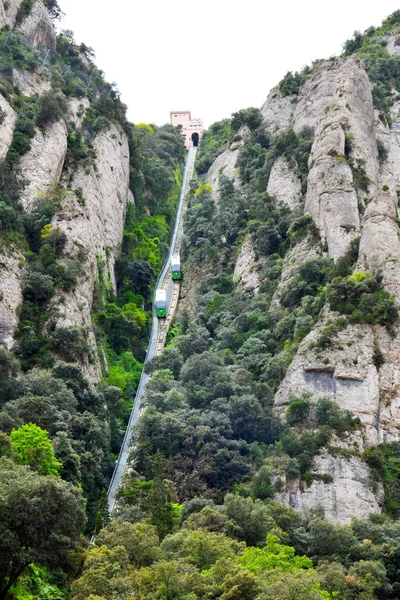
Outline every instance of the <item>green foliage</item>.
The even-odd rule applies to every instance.
[[[309,259],[301,264],[296,274],[292,277],[287,285],[284,289],[281,295],[281,302],[283,306],[289,307],[293,307],[299,304],[304,296],[316,296],[320,293],[324,293],[323,287],[330,278],[333,264],[333,261],[329,258],[317,258],[315,259]]]
[[[48,475],[59,476],[59,472],[61,464],[55,457],[51,442],[46,431],[34,424],[30,423],[12,431],[10,435],[11,446],[13,451],[18,455],[18,464],[27,465],[42,475]]]
[[[400,515],[400,446],[398,442],[393,442],[388,444],[384,443],[379,446],[370,448],[364,451],[364,457],[370,467],[378,480],[382,481],[385,491],[385,510],[396,518]]]
[[[166,535],[172,531],[174,524],[174,517],[171,493],[168,484],[164,481],[165,475],[165,462],[160,452],[155,455],[152,467],[153,473],[153,486],[150,493],[149,501],[150,523],[155,526],[160,540],[162,540]]]
[[[84,523],[83,501],[79,489],[57,478],[40,476],[27,467],[13,464],[10,460],[2,458],[0,462],[0,481],[1,485],[0,504],[2,531],[0,550],[0,595],[4,597],[29,565],[35,563],[55,569],[66,565],[67,555],[77,541]]]
[[[345,317],[340,317],[334,320],[329,320],[327,325],[323,328],[315,343],[314,342],[314,347],[318,349],[324,349],[330,346],[335,336],[347,326],[347,321]]]
[[[379,340],[375,337],[374,339],[373,354],[373,362],[376,368],[378,369],[385,363],[386,357],[384,353],[382,351],[379,344]]]
[[[262,118],[261,111],[256,108],[252,107],[250,108],[244,109],[232,114],[231,124],[231,128],[233,132],[237,132],[242,127],[246,126],[252,131],[257,130],[262,124]]]
[[[394,102],[395,96],[391,91],[400,89],[400,61],[398,55],[391,56],[386,47],[386,40],[384,36],[393,31],[399,23],[398,11],[395,11],[378,28],[370,27],[362,34],[356,30],[352,39],[345,41],[343,48],[343,52],[346,57],[357,53],[364,61],[369,78],[373,86],[373,98],[375,107],[380,111],[381,118],[391,124],[390,108]],[[384,154],[380,154],[381,160],[384,160]]]
[[[52,19],[56,20],[62,17],[62,12],[58,4],[57,0],[44,0],[44,2],[43,2],[47,9]]]
[[[63,101],[61,96],[57,96],[53,93],[50,92],[42,95],[39,100],[39,111],[37,115],[36,122],[38,126],[43,130],[46,126],[50,125],[60,119],[65,111],[65,105]]]
[[[398,317],[398,311],[395,304],[394,296],[382,288],[381,279],[375,275],[375,277],[362,273],[356,274],[346,277],[338,277],[334,278],[328,289],[328,300],[332,309],[342,313],[348,315],[348,320],[353,323],[364,323],[385,325],[390,331]]]
[[[204,131],[203,135],[196,159],[195,167],[198,174],[206,173],[214,161],[227,145],[231,137],[231,119],[225,119],[225,120],[212,124],[209,129]]]
[[[20,600],[33,600],[39,597],[44,597],[48,600],[58,600],[64,597],[67,592],[66,585],[66,578],[64,579],[60,570],[53,573],[47,568],[38,566],[34,564],[30,564],[24,571],[15,585],[11,587],[9,595]]]
[[[35,128],[37,116],[39,111],[39,106],[37,97],[33,96],[33,97],[25,99],[21,101],[22,106],[19,109],[18,115],[13,134],[13,139],[6,156],[6,161],[9,163],[13,163],[19,159],[24,154],[30,150],[31,146],[31,139],[34,135],[36,130]]]
[[[280,156],[284,156],[290,165],[298,169],[302,182],[303,192],[306,192],[306,183],[308,171],[308,159],[311,149],[313,134],[313,130],[306,126],[298,135],[290,128],[270,139],[270,137],[263,132],[261,126],[246,140],[241,150],[237,163],[241,179],[243,183],[248,183],[254,180],[253,184],[258,190],[263,185],[267,184],[272,167],[276,159]]]
[[[295,551],[293,547],[280,545],[278,536],[270,534],[269,533],[265,547],[261,549],[257,548],[248,548],[244,551],[243,555],[238,558],[238,562],[254,573],[258,573],[277,569],[280,571],[288,571],[300,569],[308,569],[312,568],[313,564],[311,560],[305,556],[295,556]]]
[[[114,519],[106,528],[102,529],[101,533],[96,538],[96,544],[100,546],[104,545],[111,549],[122,546],[126,550],[129,560],[137,569],[151,564],[160,557],[159,540],[156,528],[152,525],[142,522],[132,524],[128,522],[121,523]]]
[[[317,237],[316,232],[316,227],[313,220],[311,216],[305,214],[293,220],[289,228],[288,233],[290,240],[292,246],[294,246],[297,242],[306,237],[310,232],[313,237]]]
[[[25,370],[33,366],[50,366],[54,363],[53,351],[57,352],[66,360],[74,360],[78,357],[89,353],[84,331],[79,328],[53,328],[47,332],[49,303],[57,290],[70,290],[75,286],[84,269],[84,254],[78,249],[75,255],[69,253],[68,257],[63,255],[67,237],[64,232],[52,228],[49,224],[65,193],[59,186],[39,196],[36,206],[23,217],[23,225],[31,251],[28,256],[28,263],[22,290],[24,302],[20,310],[20,321],[17,334],[18,340],[17,353]]]
[[[297,95],[301,87],[307,79],[312,72],[312,68],[307,66],[303,68],[301,72],[296,72],[294,73],[290,72],[286,73],[285,77],[280,81],[279,85],[279,89],[283,96],[293,95]]]
[[[355,419],[350,411],[341,409],[337,403],[327,398],[319,398],[316,403],[314,408],[315,416],[318,425],[326,425],[340,431],[356,429],[360,426],[360,420],[357,416]]]
[[[17,24],[20,24],[30,13],[34,3],[34,0],[23,0],[18,10],[16,21]]]
[[[309,414],[310,408],[310,395],[304,392],[303,396],[298,398],[294,397],[290,397],[289,401],[289,405],[286,411],[286,420],[289,425],[295,425],[303,422],[307,420]]]
[[[104,331],[110,344],[117,354],[131,350],[135,339],[140,332],[142,327],[145,325],[147,318],[146,314],[141,309],[137,307],[135,303],[129,303],[120,308],[117,304],[109,303],[105,309],[97,317],[98,322]]]
[[[127,399],[133,398],[141,376],[142,365],[136,360],[131,351],[129,351],[121,354],[118,358],[114,358],[113,363],[109,366],[107,380],[108,384],[120,388]]]

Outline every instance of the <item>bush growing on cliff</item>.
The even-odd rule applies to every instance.
[[[196,170],[198,174],[206,173],[219,154],[229,142],[231,135],[231,119],[225,119],[225,120],[212,124],[209,129],[203,132],[203,135],[196,159]]]
[[[22,0],[22,1],[18,10],[16,18],[16,24],[20,24],[30,13],[35,1],[36,0]]]
[[[359,272],[347,277],[335,277],[328,289],[328,300],[332,309],[347,315],[350,322],[355,323],[376,323],[380,325],[385,325],[390,331],[398,318],[398,310],[396,306],[394,296],[382,288],[382,284],[380,278]]]
[[[385,492],[384,502],[386,511],[398,520],[400,513],[400,445],[397,441],[389,444],[385,443],[378,446],[374,446],[364,451],[364,455],[365,459],[375,475],[375,478],[383,483]]]
[[[298,135],[290,128],[279,134],[271,138],[267,136],[260,137],[257,130],[246,140],[240,152],[237,162],[241,179],[243,183],[250,183],[253,179],[253,188],[258,189],[265,188],[268,182],[271,170],[276,159],[281,156],[284,156],[289,164],[297,168],[302,181],[303,192],[306,192],[306,181],[308,173],[308,158],[311,150],[313,135],[313,130],[306,126]]]
[[[244,109],[232,114],[231,124],[231,128],[233,132],[237,132],[241,127],[247,126],[251,131],[255,131],[261,126],[262,122],[262,116],[260,111],[258,108],[250,107],[251,108]]]
[[[289,398],[289,405],[286,411],[286,420],[289,425],[295,425],[304,422],[307,418],[309,414],[310,410],[310,395],[305,393],[300,398],[292,397]]]
[[[375,107],[380,111],[380,115],[382,119],[390,124],[392,118],[390,113],[390,109],[393,104],[395,97],[391,90],[400,90],[400,60],[398,56],[391,56],[386,48],[386,42],[385,35],[391,33],[395,33],[395,28],[399,21],[399,11],[395,11],[378,28],[370,27],[362,34],[359,32],[355,32],[353,38],[346,41],[343,47],[345,56],[349,56],[356,53],[360,55],[363,60],[370,80],[372,84],[372,94]]]
[[[39,100],[39,111],[36,118],[36,123],[42,130],[45,126],[50,125],[60,119],[63,115],[66,109],[65,104],[60,96],[56,96],[55,94],[50,92],[42,95]]]
[[[299,72],[287,72],[284,78],[280,81],[279,85],[279,89],[283,96],[293,95],[297,95],[301,87],[307,79],[312,71],[312,67],[306,66]]]
[[[314,407],[315,418],[319,426],[320,425],[326,425],[340,431],[344,431],[353,429],[357,429],[360,425],[360,420],[358,417],[354,417],[350,411],[341,409],[337,403],[327,398],[319,398]]]

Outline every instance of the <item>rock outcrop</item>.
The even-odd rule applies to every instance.
[[[235,282],[246,291],[253,293],[257,293],[261,283],[259,273],[259,268],[261,264],[256,258],[251,239],[252,238],[248,235],[245,239],[240,249],[235,265],[233,277]]]
[[[220,175],[223,175],[231,180],[236,188],[239,184],[239,171],[236,165],[240,150],[249,134],[250,133],[247,127],[245,126],[238,131],[230,145],[218,156],[211,166],[206,175],[206,181],[212,188],[214,199],[218,201],[219,196],[218,191]]]
[[[277,134],[288,128],[292,123],[292,121],[296,99],[293,95],[283,96],[277,87],[271,90],[266,101],[261,108],[261,112],[266,130],[273,134]]]
[[[321,236],[321,243],[304,239],[286,254],[280,281],[273,299],[273,308],[279,308],[280,295],[301,264],[311,258],[329,256],[336,261],[349,251],[351,240],[361,238],[357,269],[382,274],[384,287],[400,300],[400,240],[398,222],[398,197],[400,193],[400,102],[392,107],[392,127],[388,127],[373,107],[372,88],[363,64],[357,57],[328,60],[317,65],[300,89],[298,97],[283,97],[278,88],[273,89],[261,109],[265,128],[274,135],[291,126],[298,135],[305,127],[314,131],[307,183],[304,212],[311,216]],[[275,396],[276,411],[283,418],[291,398],[306,393],[315,401],[322,397],[329,398],[360,419],[361,429],[332,436],[329,444],[342,450],[331,453],[325,450],[314,458],[311,483],[308,488],[301,480],[286,481],[286,489],[276,497],[278,501],[302,511],[321,504],[326,515],[340,523],[349,523],[352,516],[363,518],[372,512],[380,512],[383,502],[383,491],[380,485],[371,486],[369,469],[361,453],[372,445],[400,439],[400,335],[390,335],[383,326],[350,324],[334,335],[328,347],[318,348],[318,340],[324,327],[339,317],[326,307],[316,325],[301,343]],[[301,183],[295,168],[282,156],[274,162],[266,189],[277,201],[294,209],[302,205]],[[248,237],[240,248],[234,273],[237,285],[256,294],[261,282],[258,275],[256,258]],[[215,181],[215,175],[230,155],[228,149],[210,169],[208,181]],[[399,35],[388,39],[390,53],[397,53]],[[376,361],[377,351],[385,357],[384,363]],[[225,173],[233,179],[233,171]]]
[[[0,160],[4,159],[6,155],[13,138],[14,127],[16,122],[17,116],[15,112],[2,95],[0,95]]]
[[[335,456],[325,453],[315,458],[312,471],[313,479],[312,484],[308,487],[298,479],[287,482],[287,493],[278,495],[277,500],[281,503],[299,511],[309,510],[320,506],[324,508],[325,516],[343,525],[351,522],[352,517],[362,518],[371,513],[379,513],[383,503],[383,487],[379,484],[371,485],[369,469],[363,461],[356,457],[340,456]],[[327,474],[328,478],[322,479],[323,475]]]
[[[3,28],[5,26],[12,28],[14,27],[18,11],[20,7],[22,0],[10,0],[6,1],[0,0],[0,28]]]
[[[56,45],[56,35],[54,25],[46,8],[41,0],[37,0],[33,6],[29,14],[17,28],[17,31],[23,35],[32,45],[40,51],[47,52],[55,49]]]
[[[360,235],[359,268],[374,271],[381,269],[386,289],[397,294],[396,282],[400,280],[397,266],[400,256],[396,219],[398,170],[396,158],[398,152],[396,128],[392,133],[377,119],[374,113],[370,84],[363,66],[357,58],[326,62],[318,67],[303,87],[293,117],[293,127],[298,132],[305,126],[313,126],[315,133],[310,159],[305,211],[313,217],[330,256],[336,260],[349,250],[350,241]],[[337,316],[326,311],[323,318],[303,341],[278,390],[275,401],[278,410],[282,415],[292,396],[307,392],[314,399],[328,397],[360,418],[363,430],[342,436],[342,448],[359,452],[373,444],[399,439],[400,432],[397,359],[400,343],[389,336],[385,328],[379,326],[349,325],[335,335],[330,345],[321,352],[314,347],[323,327]],[[322,455],[314,459],[314,473],[316,477],[309,488],[294,490],[291,482],[282,497],[282,501],[295,504],[298,509],[322,504],[327,515],[339,522],[349,522],[351,516],[364,517],[381,509],[383,498],[382,489],[371,491],[367,466],[357,454],[349,458]],[[378,161],[377,139],[385,139],[389,158],[383,163]],[[359,190],[353,171],[354,167],[360,169],[367,183]],[[377,368],[373,357],[378,348],[386,357],[386,363]],[[325,483],[317,477],[325,473],[333,477],[333,482]]]
[[[294,115],[293,126],[298,133],[305,126],[315,128],[315,135],[310,160],[305,212],[311,215],[319,229],[322,239],[327,243],[329,255],[336,260],[349,250],[351,240],[360,235],[360,217],[358,204],[364,200],[366,194],[356,188],[352,169],[346,155],[346,136],[351,149],[351,158],[352,164],[365,171],[365,177],[369,182],[368,193],[372,195],[375,191],[378,174],[378,153],[374,126],[375,120],[370,83],[364,68],[357,58],[329,61],[319,66],[312,77],[304,84]]]
[[[76,128],[80,128],[84,120],[86,111],[90,105],[88,98],[71,98],[68,102],[68,113],[70,121],[74,124]]]
[[[53,227],[62,230],[67,237],[66,255],[73,257],[79,254],[85,257],[84,274],[72,292],[65,294],[55,302],[60,315],[56,321],[56,327],[81,327],[85,330],[94,360],[86,365],[87,375],[92,380],[98,380],[101,372],[91,318],[94,285],[99,276],[97,265],[99,260],[105,270],[104,277],[115,288],[114,264],[122,238],[124,220],[128,201],[132,201],[132,196],[129,192],[129,151],[126,135],[113,125],[108,131],[102,132],[95,138],[93,145],[97,158],[95,167],[78,166],[65,173],[62,180],[65,187],[71,190],[79,189],[79,197],[73,192],[67,193],[52,223]]]
[[[59,182],[61,175],[67,151],[67,128],[63,119],[61,119],[46,127],[44,131],[38,130],[31,142],[31,149],[21,158],[20,165],[24,183],[24,189],[21,195],[21,201],[25,209],[29,210],[35,203],[37,196],[40,192],[45,192],[53,185]]]
[[[302,196],[302,190],[301,181],[296,164],[295,163],[292,167],[284,156],[280,156],[275,162],[271,171],[267,187],[267,191],[269,195],[275,198],[277,202],[285,205],[292,210],[298,209]]]
[[[36,72],[37,71],[32,72],[13,68],[12,75],[14,85],[18,87],[24,95],[30,96],[36,94],[40,95],[50,90],[51,88],[51,82],[45,77],[44,73]]]
[[[214,198],[218,198],[219,177],[222,174],[231,179],[235,186],[238,182],[238,171],[236,167],[236,163],[239,153],[239,147],[234,147],[234,149],[228,148],[217,157],[207,173],[206,180],[207,183],[212,186]]]
[[[24,262],[24,258],[20,251],[12,246],[9,246],[0,250],[0,346],[5,346],[10,350],[14,344],[14,335],[18,322],[17,310],[22,300],[21,286],[22,270]]]
[[[100,379],[101,371],[91,317],[94,287],[102,272],[104,284],[116,288],[114,265],[122,239],[127,203],[135,201],[129,189],[129,150],[126,135],[115,125],[99,133],[92,142],[93,154],[90,160],[70,160],[66,164],[68,132],[67,126],[77,130],[82,126],[86,111],[90,106],[89,99],[69,97],[66,101],[67,111],[63,117],[36,131],[34,137],[30,139],[30,149],[21,157],[16,171],[21,182],[20,202],[26,213],[35,209],[43,196],[58,185],[57,194],[62,200],[52,223],[53,228],[65,232],[67,240],[63,261],[77,258],[81,261],[82,271],[75,289],[52,298],[51,327],[81,328],[89,343],[90,351],[83,366],[87,376],[94,382]],[[0,346],[13,347],[15,330],[18,324],[18,308],[23,300],[21,291],[24,272],[24,257],[13,244],[6,243],[0,251]],[[28,16],[14,29],[44,55],[53,50],[56,42],[54,26],[47,10],[41,0],[36,0]],[[34,71],[13,68],[13,84],[26,96],[45,93],[51,90],[50,73],[45,68]],[[12,141],[17,115],[5,98],[0,94],[0,160],[4,159]],[[0,1],[0,25],[14,27],[21,1],[15,0],[4,3]]]

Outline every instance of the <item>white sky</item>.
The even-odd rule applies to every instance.
[[[350,37],[356,29],[363,31],[371,25],[378,26],[384,18],[400,7],[400,0],[335,0],[331,2],[319,0],[207,0],[58,0],[65,15],[60,27],[74,31],[76,40],[95,49],[97,66],[105,72],[108,81],[115,81],[128,108],[128,116],[131,121],[161,124],[169,121],[169,110],[192,110],[192,117],[203,117],[207,126],[242,108],[261,105],[272,87],[289,71],[299,70],[317,58],[324,58],[340,53],[343,42]]]

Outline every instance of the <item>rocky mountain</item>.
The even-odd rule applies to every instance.
[[[106,265],[107,273],[115,288],[114,265],[122,239],[123,227],[127,205],[134,200],[129,188],[129,154],[127,136],[119,126],[96,136],[93,149],[96,156],[96,164],[90,165],[71,164],[67,159],[68,126],[79,128],[90,105],[88,98],[81,94],[78,98],[70,97],[66,100],[65,113],[35,132],[31,140],[30,147],[21,157],[19,167],[22,178],[20,201],[25,212],[35,210],[38,195],[48,193],[60,184],[67,191],[53,219],[53,227],[65,232],[68,257],[73,257],[79,251],[85,256],[89,267],[85,281],[72,291],[54,299],[52,309],[57,310],[58,316],[54,327],[83,327],[87,334],[93,358],[92,364],[87,363],[85,370],[93,382],[100,379],[100,367],[90,314],[96,273],[96,255]],[[20,43],[45,54],[55,50],[56,34],[49,12],[42,2],[35,2],[25,19],[19,12],[21,2],[1,3],[2,26],[10,27],[10,35],[21,35]],[[3,245],[2,252],[0,282],[2,301],[0,305],[0,343],[11,349],[14,344],[14,334],[18,323],[17,310],[22,301],[21,285],[24,269],[24,259],[16,247],[10,249]],[[52,90],[51,70],[45,65],[34,69],[12,68],[12,83],[26,97],[40,96]],[[5,158],[12,142],[17,116],[11,104],[2,95],[1,156]],[[74,189],[80,189],[81,199],[76,196]],[[82,197],[88,200],[83,204]]]
[[[279,281],[274,292],[272,303],[276,309],[289,307],[286,298],[282,307],[281,299],[299,275],[302,266],[318,258],[329,258],[338,264],[351,254],[353,241],[359,246],[353,261],[352,272],[378,275],[384,289],[399,301],[399,269],[400,251],[398,219],[399,175],[399,109],[396,82],[392,75],[386,91],[387,101],[384,112],[378,98],[381,83],[373,67],[374,53],[379,47],[388,64],[399,54],[398,29],[392,25],[364,36],[358,53],[319,62],[302,74],[288,74],[280,85],[272,90],[261,108],[262,128],[269,137],[268,143],[289,131],[300,136],[306,131],[312,132],[312,142],[304,176],[300,174],[298,161],[285,152],[271,157],[267,176],[262,182],[270,199],[278,206],[285,206],[298,215],[310,215],[315,233],[301,239],[284,255]],[[397,441],[399,434],[399,371],[397,363],[399,340],[398,326],[394,320],[389,329],[378,322],[349,322],[337,328],[333,324],[341,312],[332,310],[332,303],[326,300],[318,318],[287,361],[288,367],[276,390],[274,402],[277,412],[283,418],[294,397],[305,395],[313,404],[320,397],[328,398],[360,419],[361,426],[358,430],[331,436],[324,450],[314,457],[310,472],[313,479],[309,487],[299,478],[284,478],[284,489],[277,494],[278,501],[300,511],[322,505],[326,515],[341,523],[348,523],[353,516],[364,518],[383,509],[384,495],[381,483],[375,483],[362,452],[380,443]],[[240,157],[249,145],[249,131],[246,122],[220,153],[208,170],[206,178],[217,201],[220,177],[228,178],[244,195],[251,182],[240,174]],[[254,246],[254,234],[246,233],[238,245],[233,274],[236,285],[255,298],[262,283],[262,268],[267,259]],[[328,331],[329,338],[325,344],[319,342],[322,333]],[[333,479],[329,482],[323,481],[324,473]]]
[[[172,127],[129,123],[117,90],[96,66],[92,49],[75,42],[70,31],[56,34],[53,23],[60,13],[56,0],[0,0],[0,531],[0,598],[98,600],[141,598],[286,600],[380,600],[399,596],[400,514],[400,318],[399,314],[400,80],[400,11],[344,43],[342,56],[319,61],[297,73],[288,72],[260,108],[246,108],[204,131],[185,204],[182,250],[183,280],[176,319],[167,334],[165,350],[144,366],[149,375],[129,459],[112,516],[108,513],[106,492],[143,368],[151,322],[153,290],[169,246],[186,155],[180,131]]]
[[[177,201],[185,149],[179,132],[171,126],[133,125],[126,120],[126,110],[114,85],[108,84],[95,64],[92,48],[76,44],[70,31],[56,34],[54,22],[61,12],[55,0],[0,1],[0,294],[1,430],[5,435],[32,422],[48,432],[59,453],[67,452],[63,479],[84,488],[89,530],[93,528],[101,496],[107,487],[142,367],[152,306],[151,289],[166,254]],[[54,441],[59,432],[62,439],[58,445]]]

